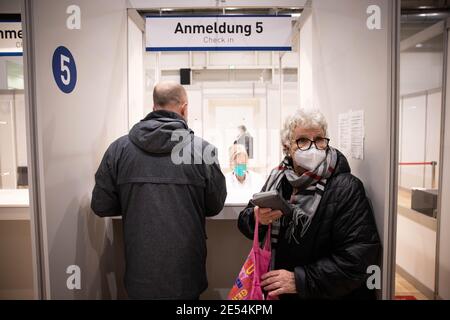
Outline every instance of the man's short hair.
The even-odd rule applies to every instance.
[[[155,85],[153,92],[153,100],[154,106],[164,108],[168,106],[177,106],[182,103],[186,101],[187,97],[186,92],[183,86],[177,83],[173,82],[160,82]]]
[[[246,126],[245,125],[241,125],[237,127],[239,128],[238,129],[242,130],[244,132],[248,131],[247,130]]]

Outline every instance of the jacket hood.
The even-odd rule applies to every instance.
[[[172,140],[173,134],[175,130],[184,130],[183,135],[186,134],[193,136],[193,132],[188,126],[184,119],[178,114],[174,112],[163,110],[150,112],[143,120],[133,126],[129,133],[130,140],[138,147],[146,152],[162,154],[171,152],[175,145],[181,142],[179,138]],[[191,139],[186,139],[188,143]]]

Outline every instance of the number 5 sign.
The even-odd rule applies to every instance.
[[[75,61],[71,53],[67,48],[63,46],[59,46],[54,52],[52,62],[52,66],[54,78],[56,83],[60,90],[65,93],[69,93],[73,91],[75,87],[77,80],[77,73]]]

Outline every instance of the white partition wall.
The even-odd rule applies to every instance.
[[[442,90],[438,90],[428,94],[427,101],[427,115],[426,119],[427,123],[426,140],[426,146],[425,161],[430,162],[434,161],[439,163],[440,147],[438,143],[441,131],[441,121],[442,99]],[[426,166],[424,179],[426,188],[437,188],[439,181],[439,167],[437,166],[434,173],[431,166]],[[434,177],[434,185],[432,185],[433,179]]]
[[[31,75],[28,94],[34,98],[28,108],[34,113],[36,134],[34,147],[37,153],[36,163],[39,180],[36,186],[39,206],[34,211],[40,217],[36,220],[42,241],[43,293],[42,298],[61,299],[115,298],[117,284],[121,282],[121,275],[116,275],[113,269],[115,257],[112,247],[113,233],[109,220],[98,219],[91,213],[90,206],[91,193],[94,183],[94,174],[107,147],[113,140],[127,132],[127,8],[125,0],[84,0],[70,1],[32,0],[27,2],[28,37],[32,39],[28,46],[25,58],[30,62],[28,71]],[[60,77],[70,84],[74,79],[73,60],[76,66],[77,78],[74,90],[65,94],[56,84],[52,68],[53,53],[60,46],[66,47],[72,55],[56,65],[56,77]],[[68,278],[77,272],[79,267],[81,282],[72,281]],[[78,6],[80,19],[78,24],[77,8],[72,5]],[[68,68],[72,78],[68,79]]]
[[[422,163],[434,162],[439,163],[439,144],[441,120],[441,89],[437,88],[431,90],[421,91],[402,96],[400,100],[400,142],[399,159],[400,163],[399,172],[399,186],[406,189],[417,188],[437,188],[439,177],[439,170],[437,165],[435,169],[433,173],[432,165]],[[408,163],[418,163],[415,165],[408,165]]]
[[[427,112],[426,107],[426,95],[416,95],[418,96],[407,97],[402,100],[402,139],[400,142],[400,155],[401,153],[400,162],[424,162],[425,157],[426,129],[426,121],[425,121]],[[424,176],[425,168],[421,165],[416,166],[400,166],[400,186],[410,189],[416,187],[424,187]]]
[[[300,98],[305,107],[319,108],[324,112],[328,120],[332,146],[338,147],[338,123],[339,115],[351,111],[363,110],[365,119],[364,159],[357,160],[347,154],[353,173],[363,181],[367,193],[373,204],[377,226],[384,247],[383,266],[383,298],[390,298],[390,293],[388,272],[391,261],[387,248],[391,244],[388,229],[392,195],[389,188],[391,177],[396,173],[391,171],[390,166],[394,158],[390,152],[391,136],[396,134],[391,127],[391,118],[393,107],[391,103],[391,90],[396,86],[391,80],[393,70],[391,57],[392,51],[391,41],[396,29],[391,22],[392,16],[396,11],[396,1],[382,0],[373,1],[363,0],[345,0],[341,1],[313,0],[310,9],[306,10],[300,34],[300,47],[309,68],[300,68]]]
[[[129,15],[127,24],[128,38],[128,84],[128,124],[129,128],[142,119],[143,119],[145,113],[144,106],[144,61],[143,56],[144,52],[143,43],[143,30],[139,27],[143,27],[144,21],[135,11],[135,21]]]

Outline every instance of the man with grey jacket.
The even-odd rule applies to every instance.
[[[206,242],[205,217],[217,215],[222,209],[227,194],[225,180],[217,160],[217,152],[215,147],[198,137],[188,128],[187,121],[188,104],[186,91],[181,85],[169,82],[156,84],[153,94],[154,110],[133,127],[129,133],[112,143],[107,150],[95,176],[96,183],[92,195],[91,209],[100,217],[122,215],[126,264],[125,284],[129,297],[133,299],[196,299],[207,287],[206,266]]]

